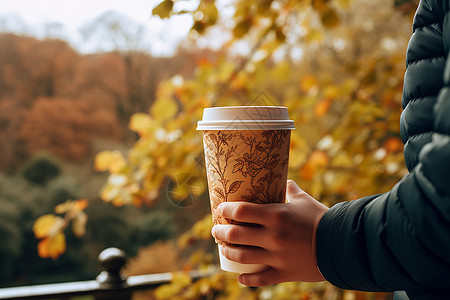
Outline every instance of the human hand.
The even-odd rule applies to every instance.
[[[312,282],[325,280],[317,269],[316,246],[315,237],[318,224],[321,218],[328,208],[303,191],[294,181],[289,180],[287,184],[287,197],[290,203],[273,203],[264,205],[245,202],[223,202],[218,207],[218,211],[223,217],[241,222],[259,224],[260,226],[253,227],[237,225],[217,225],[212,228],[212,235],[217,239],[234,245],[228,246],[222,245],[222,254],[229,259],[241,263],[263,264],[268,266],[269,268],[259,273],[247,274],[240,274],[239,279],[240,283],[249,286],[262,286],[289,281],[299,281]]]

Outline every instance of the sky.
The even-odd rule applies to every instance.
[[[79,28],[89,22],[95,19],[107,11],[113,10],[125,15],[135,22],[144,26],[146,30],[145,41],[150,51],[157,55],[171,55],[175,44],[181,39],[185,38],[192,23],[188,16],[173,17],[169,20],[162,20],[158,17],[150,15],[152,10],[161,0],[0,0],[0,18],[3,22],[1,30],[5,31],[5,26],[10,31],[24,33],[20,20],[25,23],[27,33],[39,37],[45,36],[44,24],[55,23],[62,23],[64,36],[76,48],[81,52],[88,53],[94,51],[94,46],[83,43]]]

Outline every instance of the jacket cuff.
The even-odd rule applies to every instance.
[[[338,267],[334,258],[334,251],[336,247],[334,235],[336,230],[335,225],[335,221],[344,216],[347,207],[346,203],[339,203],[330,208],[323,216],[320,221],[317,230],[316,242],[317,260],[317,267],[319,271],[325,279],[334,285],[343,288],[348,288],[348,285],[342,280],[340,278]]]
[[[320,221],[317,230],[316,243],[318,268],[325,279],[337,287],[345,289],[360,289],[376,291],[381,289],[370,284],[362,270],[364,270],[367,263],[365,245],[361,241],[360,231],[358,223],[364,213],[365,206],[380,195],[375,195],[360,199],[337,204],[330,208],[324,215]]]

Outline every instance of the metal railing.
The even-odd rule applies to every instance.
[[[122,250],[115,248],[107,248],[100,253],[99,258],[99,262],[104,270],[99,274],[95,280],[52,284],[25,286],[0,289],[0,300],[12,299],[16,300],[27,299],[57,299],[62,298],[66,299],[72,297],[86,295],[91,295],[97,300],[130,300],[134,290],[153,289],[163,284],[169,283],[173,278],[173,273],[163,273],[131,276],[127,277],[121,272],[126,260],[125,254]],[[198,271],[190,271],[189,274],[193,281],[210,276],[218,271],[214,269],[206,272]]]

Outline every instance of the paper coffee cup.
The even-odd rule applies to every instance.
[[[228,107],[219,107],[205,108],[202,120],[198,122],[197,130],[202,130],[209,193],[214,224],[231,224],[217,214],[217,207],[221,202],[234,201],[245,201],[261,204],[285,202],[290,140],[290,130],[294,128],[293,120],[289,120],[287,108],[276,106],[232,106]],[[267,266],[252,264],[243,264],[231,261],[222,255],[220,250],[221,242],[217,241],[219,245],[219,253],[220,263],[223,270],[240,273],[255,273],[263,270]]]

